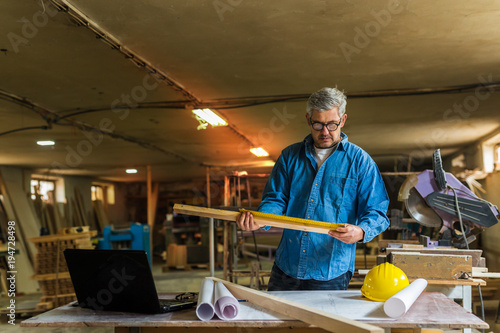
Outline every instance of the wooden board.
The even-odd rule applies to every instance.
[[[456,255],[467,255],[472,257],[472,267],[481,267],[481,260],[482,250],[478,250],[476,249],[472,250],[449,248],[429,248],[419,249],[403,248],[405,249],[397,248],[386,248],[386,254],[388,255],[392,252],[396,251],[397,252],[409,252],[422,253],[433,254]]]
[[[472,276],[474,277],[481,278],[500,278],[500,272],[473,272]]]
[[[213,218],[228,221],[236,221],[237,216],[241,213],[235,211],[231,211],[201,207],[178,204],[174,204],[174,212],[181,214],[193,215],[197,216]],[[271,219],[270,218],[254,216],[254,221],[262,227],[265,226],[279,227],[280,228],[298,230],[326,234],[335,228],[332,223],[332,227],[328,227],[293,223]]]
[[[154,315],[117,312],[96,311],[69,305],[66,305],[20,322],[20,327],[88,327],[107,327],[124,328],[123,333],[130,332],[129,328],[141,328],[142,333],[155,333],[210,332],[214,333],[221,332],[259,332],[289,333],[298,332],[323,332],[325,331],[301,321],[288,318],[269,320],[255,319],[225,321],[219,320],[201,321],[196,316],[194,308],[185,310]],[[443,294],[435,292],[423,292],[405,315],[393,320],[367,320],[367,323],[387,328],[413,328],[417,331],[422,328],[428,327],[452,329],[472,328],[481,329],[490,326]],[[173,298],[175,293],[169,294],[159,294],[160,298]],[[346,291],[353,296],[360,295],[359,291]],[[264,312],[268,311],[250,303],[250,306]]]
[[[16,270],[23,273],[17,275],[16,282],[16,290],[19,292],[36,292],[39,287],[38,283],[30,279],[29,276],[34,274],[34,258],[36,250],[33,244],[25,241],[28,237],[39,235],[40,225],[37,217],[31,209],[30,203],[31,199],[30,194],[25,192],[23,185],[26,180],[21,169],[12,167],[0,166],[0,190],[3,195],[2,203],[8,220],[15,222],[16,230],[16,250],[20,250],[16,257]]]
[[[398,240],[384,239],[380,239],[382,240],[378,240],[378,244],[379,250],[382,248],[388,248],[389,244],[389,243],[398,244],[420,244],[418,240]]]
[[[424,253],[392,252],[388,257],[388,261],[403,270],[408,278],[420,278],[429,279],[452,280],[463,279],[472,276],[472,261],[471,256],[459,255],[433,254]]]
[[[287,300],[252,289],[248,288],[223,280],[216,278],[211,278],[216,282],[222,282],[226,287],[236,298],[246,300],[252,303],[287,316],[324,329],[330,332],[347,333],[354,332],[358,333],[365,332],[369,332],[373,333],[385,331],[381,328],[339,316],[320,310],[298,303]]]

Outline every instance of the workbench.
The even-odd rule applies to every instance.
[[[238,316],[235,320],[225,321],[214,319],[207,321],[200,321],[196,316],[194,308],[175,312],[154,315],[134,314],[118,312],[104,312],[85,309],[70,305],[66,305],[21,322],[21,327],[114,327],[116,333],[174,333],[181,332],[185,333],[187,328],[197,332],[239,332],[257,329],[259,333],[270,332],[306,332],[317,333],[326,331],[297,320],[291,319],[244,301],[241,305],[240,313],[252,313],[246,317]],[[390,332],[392,328],[409,328],[416,332],[420,332],[422,328],[462,329],[467,328],[489,328],[488,324],[466,310],[441,293],[433,292],[424,292],[405,315],[397,319],[381,318],[383,303],[372,302],[363,298],[359,291],[313,291],[307,301],[320,304],[322,299],[332,304],[331,311],[342,308],[344,303],[354,300],[373,308],[374,304],[378,304],[380,308],[370,312],[363,322],[384,328],[386,332]],[[289,291],[287,296],[299,301],[297,296],[304,291],[295,292]],[[172,298],[173,294],[162,294],[161,297]]]

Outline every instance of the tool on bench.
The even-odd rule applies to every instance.
[[[341,224],[317,221],[278,215],[240,209],[240,212],[209,208],[178,204],[174,204],[174,210],[176,213],[206,217],[208,217],[230,221],[236,221],[237,216],[242,212],[247,211],[251,212],[254,217],[254,221],[259,225],[271,226],[290,229],[307,231],[327,234],[331,230],[335,230],[339,227],[344,227],[346,224]]]
[[[400,189],[398,200],[403,201],[410,216],[423,226],[432,227],[442,227],[440,245],[452,245],[459,248],[468,248],[468,244],[476,239],[475,235],[496,224],[500,216],[498,208],[489,202],[478,197],[450,173],[445,173],[442,166],[440,151],[438,148],[433,155],[433,170],[425,170],[417,175],[413,175],[407,178]]]

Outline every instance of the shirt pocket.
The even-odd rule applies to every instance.
[[[357,187],[357,181],[352,178],[343,177],[334,175],[330,177],[330,181],[328,194],[333,205],[339,208],[344,205],[351,205],[349,204],[355,201]]]

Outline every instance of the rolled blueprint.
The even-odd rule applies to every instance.
[[[215,312],[220,319],[225,320],[229,320],[233,319],[238,315],[239,307],[239,303],[238,301],[221,282],[215,283],[214,302]]]
[[[402,290],[387,300],[384,305],[384,311],[389,317],[396,318],[404,315],[427,286],[427,282],[425,279],[419,278]]]
[[[206,278],[201,282],[200,291],[198,297],[198,301],[196,311],[197,316],[200,320],[205,321],[211,320],[214,315],[213,296],[214,298],[214,280]]]

